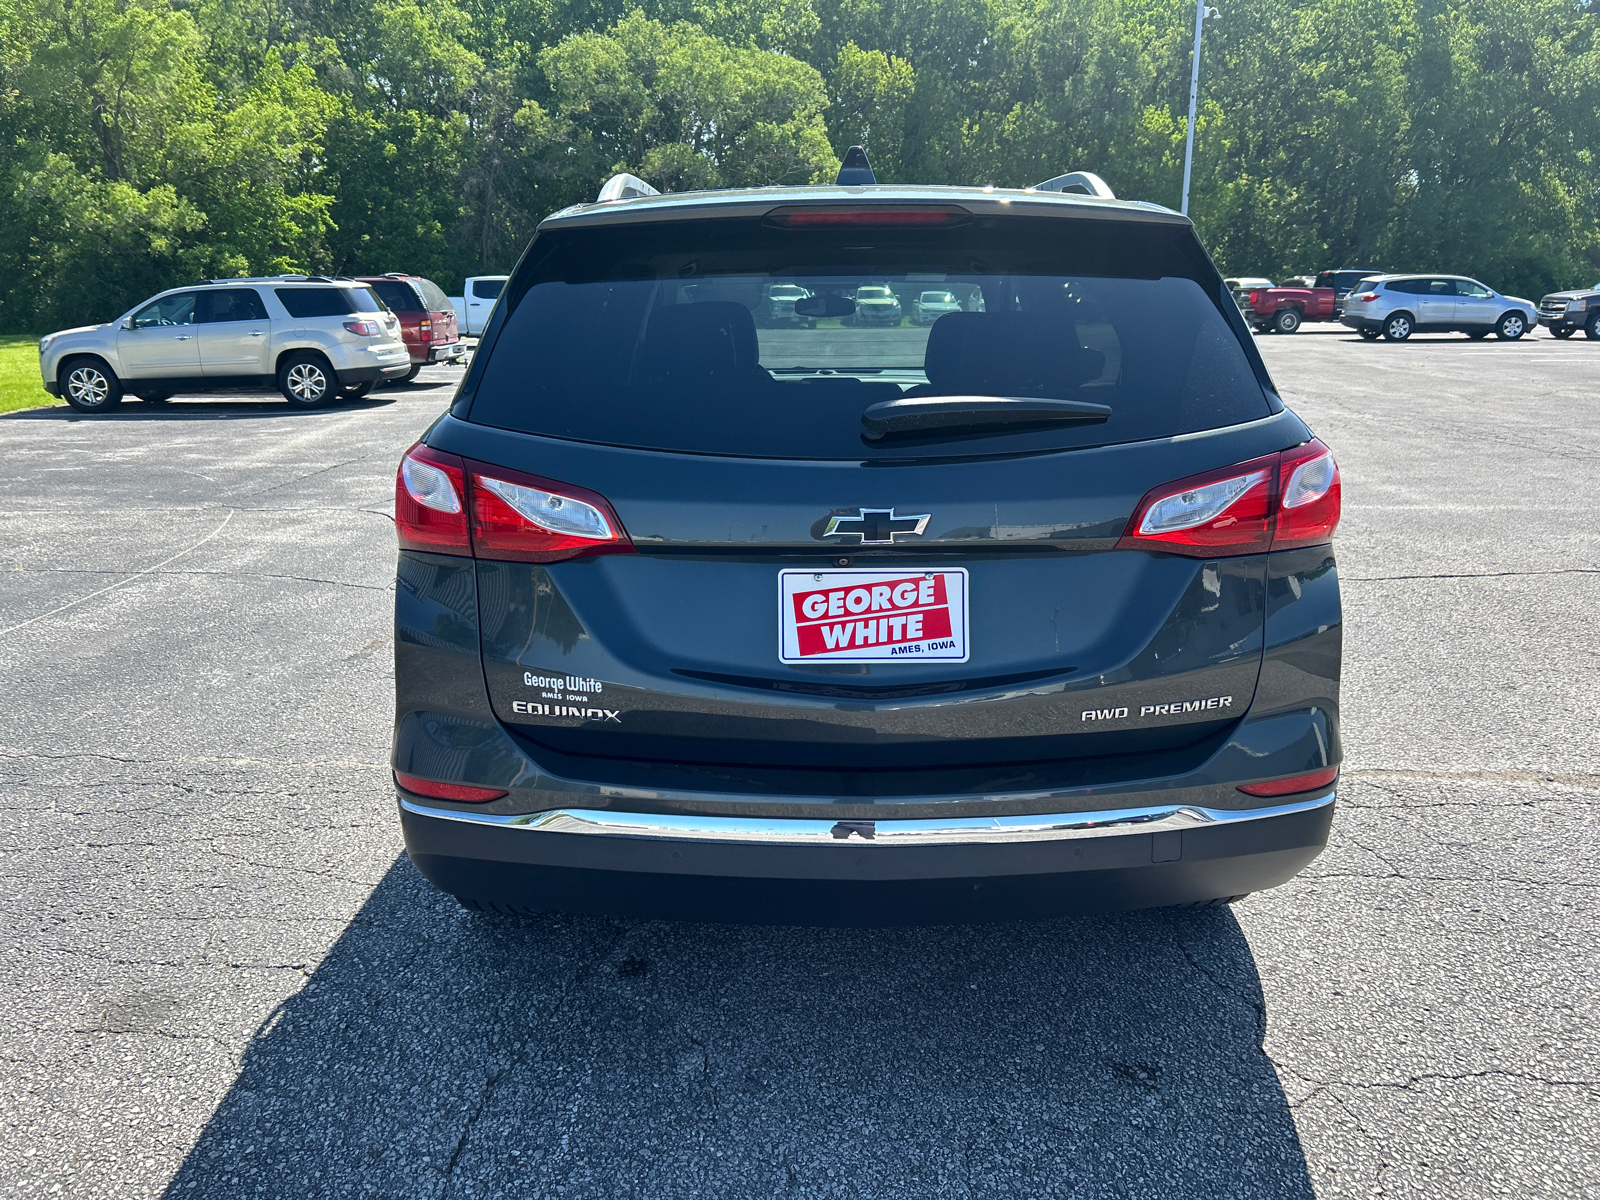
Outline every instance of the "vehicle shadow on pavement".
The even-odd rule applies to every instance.
[[[465,912],[431,889],[401,856],[302,989],[267,1020],[244,1054],[239,1075],[170,1185],[166,1196],[812,1196],[919,1197],[1113,1196],[1311,1198],[1307,1169],[1284,1093],[1260,1045],[1266,1016],[1250,948],[1229,909],[1175,910],[1010,925],[882,930],[823,930],[630,922],[588,917],[501,918]]]
[[[268,397],[254,400],[227,401],[178,399],[155,406],[132,400],[108,413],[85,414],[63,405],[22,410],[0,416],[2,420],[76,422],[183,421],[229,419],[307,418],[322,414],[384,408],[396,403],[403,396],[384,393],[353,401],[340,401],[310,409],[294,408]]]

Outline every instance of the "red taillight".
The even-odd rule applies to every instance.
[[[1342,485],[1337,465],[1330,450],[1317,439],[1282,454],[1279,475],[1277,524],[1271,548],[1278,550],[1323,544],[1330,541],[1340,520],[1342,505]]]
[[[479,558],[547,563],[585,555],[633,552],[633,546],[608,502],[596,493],[578,487],[475,462],[468,465],[471,478],[472,535],[475,553]]]
[[[780,209],[768,214],[767,223],[784,228],[861,227],[893,228],[953,226],[963,224],[970,220],[970,213],[963,208],[922,206],[908,208],[862,207],[808,207]]]
[[[464,462],[458,456],[436,451],[418,442],[402,458],[396,477],[395,522],[400,548],[470,556],[472,552],[468,529]]]
[[[634,548],[613,509],[603,497],[586,489],[464,459],[417,443],[404,455],[397,474],[395,516],[400,548],[501,560],[547,563],[593,554],[633,552]]]
[[[383,331],[377,322],[366,320],[357,320],[355,321],[344,321],[343,326],[346,330],[358,335],[368,337],[376,337]]]
[[[498,799],[508,794],[505,789],[493,789],[433,781],[396,771],[393,775],[398,786],[409,792],[431,798],[460,802],[482,803]]]
[[[1259,296],[1259,292],[1253,289],[1249,294],[1249,302],[1252,306],[1258,303]]]
[[[1296,794],[1315,790],[1334,784],[1340,769],[1336,766],[1273,781],[1240,785],[1237,790],[1256,797],[1272,797]]]
[[[1378,293],[1374,292],[1368,292],[1357,297],[1358,300],[1362,302],[1372,302],[1378,300]]]
[[[1340,517],[1341,491],[1338,469],[1328,448],[1315,438],[1301,447],[1175,481],[1152,490],[1140,501],[1117,548],[1159,550],[1199,557],[1222,557],[1321,544],[1330,541]]]

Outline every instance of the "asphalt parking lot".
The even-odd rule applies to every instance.
[[[1338,545],[1346,608],[1345,769],[1331,849],[1293,884],[1228,908],[968,928],[836,931],[473,916],[430,889],[404,860],[386,766],[391,701],[392,475],[399,455],[447,401],[460,370],[442,367],[357,405],[299,414],[274,401],[184,401],[92,419],[54,408],[0,418],[0,917],[4,917],[0,1194],[34,1196],[1090,1197],[1600,1197],[1600,1014],[1597,1010],[1600,680],[1600,344],[1421,337],[1397,346],[1313,328],[1260,341],[1285,396],[1339,454],[1347,491]]]

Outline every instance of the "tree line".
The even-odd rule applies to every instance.
[[[1074,168],[1098,171],[1121,196],[1178,206],[1194,7],[1183,0],[0,0],[0,329],[23,333],[107,319],[153,291],[203,277],[290,272],[420,271],[453,290],[464,275],[508,271],[545,214],[592,197],[608,175],[626,169],[667,190],[831,181],[845,147],[864,143],[882,182],[1027,185]],[[1600,278],[1600,44],[1596,11],[1567,0],[1219,0],[1222,19],[1207,23],[1191,208],[1202,237],[1225,273],[1279,276],[1338,266],[1466,272],[1526,297]]]

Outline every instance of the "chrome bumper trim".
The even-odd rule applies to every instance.
[[[1242,810],[1211,809],[1192,806],[1161,806],[1046,815],[905,820],[813,820],[643,814],[584,809],[559,809],[523,814],[498,814],[431,807],[401,796],[400,807],[416,815],[477,825],[543,832],[640,838],[798,845],[926,845],[1019,842],[1090,838],[1202,828],[1304,813],[1334,804],[1336,788],[1315,797],[1277,806]]]

